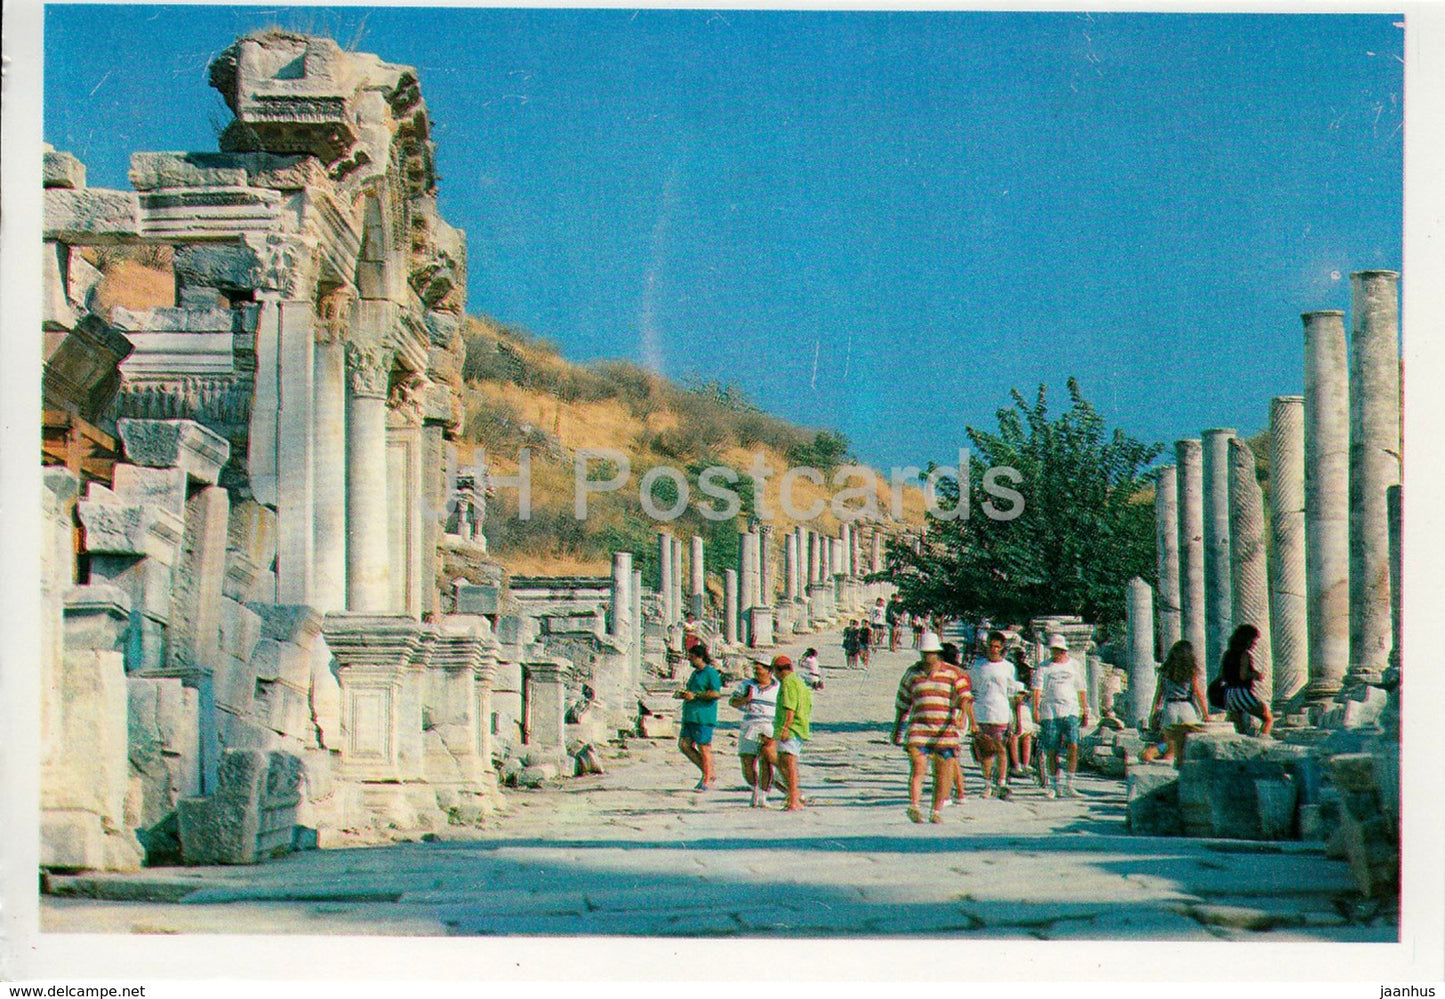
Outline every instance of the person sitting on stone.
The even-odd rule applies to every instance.
[[[1273,718],[1269,705],[1258,696],[1258,685],[1261,675],[1254,665],[1251,652],[1259,637],[1259,629],[1250,624],[1241,624],[1233,632],[1221,662],[1221,674],[1226,684],[1226,705],[1228,717],[1239,733],[1248,734],[1249,727],[1248,716],[1258,717],[1262,724],[1261,737],[1268,737],[1272,731]]]
[[[1208,712],[1202,683],[1192,644],[1186,640],[1180,640],[1173,645],[1159,669],[1159,680],[1150,714],[1151,718],[1157,714],[1161,749],[1156,745],[1146,746],[1140,757],[1145,762],[1173,762],[1176,767],[1182,765],[1184,744],[1187,734],[1207,718]]]

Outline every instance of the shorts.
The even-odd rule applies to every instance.
[[[1168,728],[1178,725],[1190,725],[1197,724],[1200,720],[1196,708],[1192,702],[1186,701],[1167,701],[1163,706],[1160,716],[1160,728]]]
[[[1002,751],[1009,727],[1007,723],[994,724],[986,723],[978,723],[978,730],[975,735],[975,748],[980,754],[991,755]]]
[[[763,744],[767,741],[771,741],[771,727],[756,727],[742,730],[738,735],[738,755],[758,755],[762,750]]]
[[[1228,710],[1257,715],[1263,715],[1263,704],[1253,691],[1252,687],[1235,687],[1231,686],[1226,688],[1226,705]]]
[[[1079,739],[1079,717],[1075,715],[1067,715],[1062,717],[1040,720],[1040,740],[1042,749],[1049,753],[1058,752],[1063,745],[1077,746]]]
[[[802,740],[795,736],[785,740],[781,740],[777,742],[777,753],[795,756],[800,755]]]
[[[680,738],[687,740],[698,746],[709,745],[713,740],[714,725],[690,722],[683,722],[681,726]]]

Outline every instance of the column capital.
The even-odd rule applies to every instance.
[[[386,399],[388,393],[389,377],[394,354],[389,350],[376,344],[363,344],[348,340],[345,347],[347,370],[352,393],[358,397]]]

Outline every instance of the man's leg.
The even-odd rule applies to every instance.
[[[713,763],[712,749],[710,743],[698,744],[698,749],[702,771],[702,781],[707,786],[711,786],[716,779]]]
[[[758,786],[757,759],[756,754],[740,754],[740,760],[743,775],[748,786],[756,790]]]
[[[953,758],[945,758],[938,754],[933,754],[931,759],[933,782],[930,822],[941,822],[941,810],[946,799],[953,782]]]
[[[1067,741],[1067,771],[1065,781],[1065,794],[1072,797],[1077,794],[1074,788],[1074,777],[1077,769],[1078,757],[1078,737],[1077,718],[1071,718],[1065,726],[1064,736]]]
[[[793,811],[800,810],[803,806],[798,779],[798,758],[796,754],[790,753],[779,753],[780,760],[788,785],[787,811]]]
[[[765,792],[775,785],[786,792],[783,779],[785,775],[780,762],[776,739],[769,739],[762,743],[762,759],[763,769],[766,773],[766,778],[760,774],[760,780],[763,784]]]
[[[684,756],[696,766],[705,774],[706,770],[701,756],[694,742],[686,736],[681,736],[678,742],[678,746]]]
[[[926,765],[926,756],[919,748],[908,746],[907,751],[910,766],[909,787],[909,798],[910,802],[907,812],[909,818],[915,822],[921,821],[921,797]]]

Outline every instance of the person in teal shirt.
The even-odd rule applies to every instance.
[[[683,701],[681,730],[678,745],[683,755],[701,770],[701,778],[694,789],[704,791],[712,787],[716,779],[711,745],[717,718],[717,702],[722,695],[722,678],[718,670],[711,665],[710,655],[705,644],[698,642],[688,650],[687,655],[693,670],[687,681],[684,689],[676,692],[675,696]]]
[[[803,806],[798,780],[798,758],[802,742],[810,739],[811,690],[794,671],[790,658],[783,654],[773,658],[773,669],[780,682],[774,728],[774,739],[767,747],[769,761],[774,764],[786,784],[788,797],[784,810],[793,811],[800,810]]]

